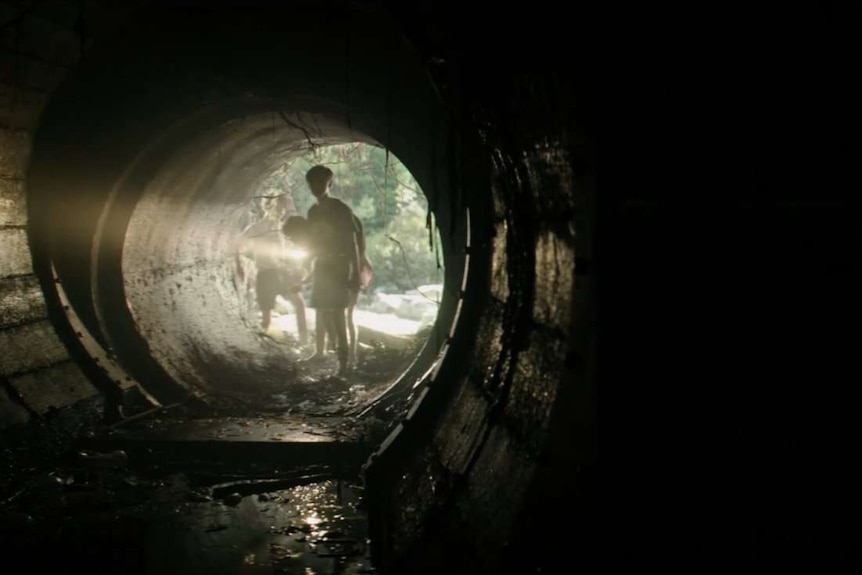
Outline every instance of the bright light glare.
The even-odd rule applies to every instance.
[[[300,260],[304,259],[308,257],[308,252],[304,250],[300,249],[292,249],[287,251],[287,257],[291,259]]]
[[[305,522],[310,525],[317,525],[321,523],[321,519],[317,516],[317,512],[312,511],[309,516],[305,518]]]
[[[422,328],[422,322],[401,318],[393,314],[380,314],[371,312],[364,310],[355,310],[354,314],[356,324],[367,327],[373,330],[393,335],[402,336],[411,336],[416,334]]]

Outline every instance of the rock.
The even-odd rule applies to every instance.
[[[79,457],[82,462],[89,467],[93,468],[114,469],[124,467],[128,464],[128,457],[125,451],[120,450],[116,450],[109,453],[104,453],[89,451],[83,451],[79,452]]]
[[[238,493],[231,493],[224,498],[224,504],[231,506],[235,506],[239,504],[242,500],[242,495]]]
[[[212,497],[205,494],[194,491],[189,491],[186,495],[186,500],[192,502],[203,503],[212,501]]]
[[[31,480],[29,490],[33,492],[47,490],[56,490],[66,486],[66,481],[62,478],[52,473],[37,477]]]

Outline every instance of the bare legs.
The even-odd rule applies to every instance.
[[[308,342],[308,330],[306,314],[306,308],[303,296],[300,292],[297,292],[288,294],[287,299],[293,306],[295,311],[300,345],[305,346]]]
[[[327,333],[330,329],[330,322],[328,321],[327,310],[317,309],[316,314],[315,339],[315,353],[313,357],[323,357],[326,350],[326,339]]]
[[[346,315],[346,323],[348,342],[348,360],[351,364],[355,364],[357,357],[357,333],[354,320],[354,312],[355,306],[352,305],[347,308]]]
[[[344,309],[318,309],[316,314],[315,353],[312,358],[323,357],[326,349],[327,335],[331,338],[334,336],[339,365],[339,374],[345,374],[347,369],[349,353],[346,315]]]
[[[348,358],[349,362],[353,363],[356,358],[357,342],[356,329],[354,319],[354,305],[350,305],[346,310],[346,328],[347,332]],[[336,326],[332,322],[327,326],[326,333],[326,347],[327,351],[336,351],[337,347],[338,334]]]
[[[346,324],[344,310],[332,310],[332,316],[337,339],[337,351],[339,366],[339,374],[345,374],[348,367],[347,363],[348,359],[348,346]]]
[[[301,293],[293,293],[285,296],[294,308],[296,315],[297,326],[300,345],[305,346],[308,342],[308,329],[306,313],[306,307]],[[261,326],[264,332],[268,331],[271,322],[272,312],[272,308],[266,309],[261,308]]]

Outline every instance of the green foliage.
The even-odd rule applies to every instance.
[[[346,202],[363,222],[365,232],[368,256],[375,270],[375,277],[371,288],[381,287],[387,291],[415,289],[419,285],[442,282],[442,270],[438,269],[437,258],[429,243],[429,231],[426,225],[428,214],[427,200],[416,181],[404,165],[384,148],[357,143],[318,147],[292,159],[268,177],[262,184],[256,196],[286,194],[292,197],[298,213],[305,216],[315,201],[305,182],[305,174],[314,164],[324,164],[334,171],[332,195]],[[435,228],[435,246],[438,239]]]

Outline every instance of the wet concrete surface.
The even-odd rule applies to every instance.
[[[142,412],[119,422],[94,425],[72,441],[72,448],[51,460],[34,462],[34,468],[18,469],[0,494],[0,546],[7,561],[20,561],[27,569],[58,573],[97,571],[103,573],[161,574],[232,573],[341,574],[373,573],[368,556],[367,526],[362,507],[361,467],[394,423],[371,416],[362,417],[298,413],[291,409],[255,410],[244,405],[240,415],[225,415],[217,410],[205,417],[187,412],[183,404]],[[325,393],[306,400],[325,407]]]
[[[197,441],[215,440],[236,442],[245,441],[316,442],[335,441],[361,441],[364,435],[365,421],[351,417],[318,417],[285,413],[278,415],[262,415],[247,417],[215,417],[193,418],[178,416],[156,416],[105,427],[93,433],[92,437],[108,439],[131,439],[140,438]]]
[[[381,413],[356,415],[394,382],[415,356],[416,348],[392,349],[380,345],[364,348],[356,367],[344,377],[333,376],[338,364],[333,353],[316,362],[299,361],[291,365],[264,362],[242,375],[243,386],[214,390],[205,397],[208,409],[193,412],[182,404],[125,412],[123,421],[96,423],[71,439],[71,448],[51,457],[30,461],[27,467],[5,465],[0,500],[0,545],[7,561],[20,561],[24,568],[56,573],[95,571],[103,573],[162,574],[277,573],[309,575],[374,573],[368,557],[367,525],[362,506],[361,467],[391,429],[406,405],[396,402]],[[303,352],[288,341],[272,341],[279,354]],[[27,449],[8,445],[3,450]],[[284,379],[285,368],[293,377]]]
[[[354,418],[317,417],[283,414],[277,416],[194,418],[165,416],[140,419],[98,429],[79,439],[76,444],[78,449],[101,453],[122,450],[135,465],[162,471],[181,471],[189,475],[229,478],[279,478],[283,472],[293,473],[298,469],[326,468],[330,473],[351,474],[361,467],[394,424],[374,417]]]
[[[131,473],[126,470],[83,465],[34,478],[25,491],[0,506],[0,531],[5,560],[10,564],[19,561],[19,568],[60,573],[88,572],[148,574],[237,574],[268,573],[313,575],[374,573],[368,554],[367,526],[362,506],[362,489],[358,480],[310,475],[279,483],[257,483],[243,491],[241,484],[199,485],[181,473],[159,476]]]
[[[6,559],[19,561],[28,568],[55,573],[71,573],[85,570],[105,573],[164,574],[228,573],[340,574],[374,573],[368,557],[367,525],[362,506],[361,466],[372,449],[367,419],[314,417],[287,414],[249,417],[188,418],[181,409],[165,409],[138,418],[93,429],[75,441],[72,450],[18,482],[14,491],[0,494],[0,542]]]
[[[310,359],[315,353],[312,345],[300,346],[294,337],[271,327],[270,331],[257,333],[262,343],[261,352],[242,361],[235,362],[234,373],[221,366],[218,373],[210,374],[210,384],[205,391],[207,403],[215,414],[222,416],[245,416],[263,414],[299,414],[321,416],[338,416],[356,413],[395,383],[415,358],[427,338],[427,332],[410,338],[407,344],[392,345],[389,341],[375,340],[366,345],[361,337],[357,358],[347,374],[339,377],[336,353],[329,351],[321,358]],[[207,374],[206,362],[202,361],[201,372]]]

